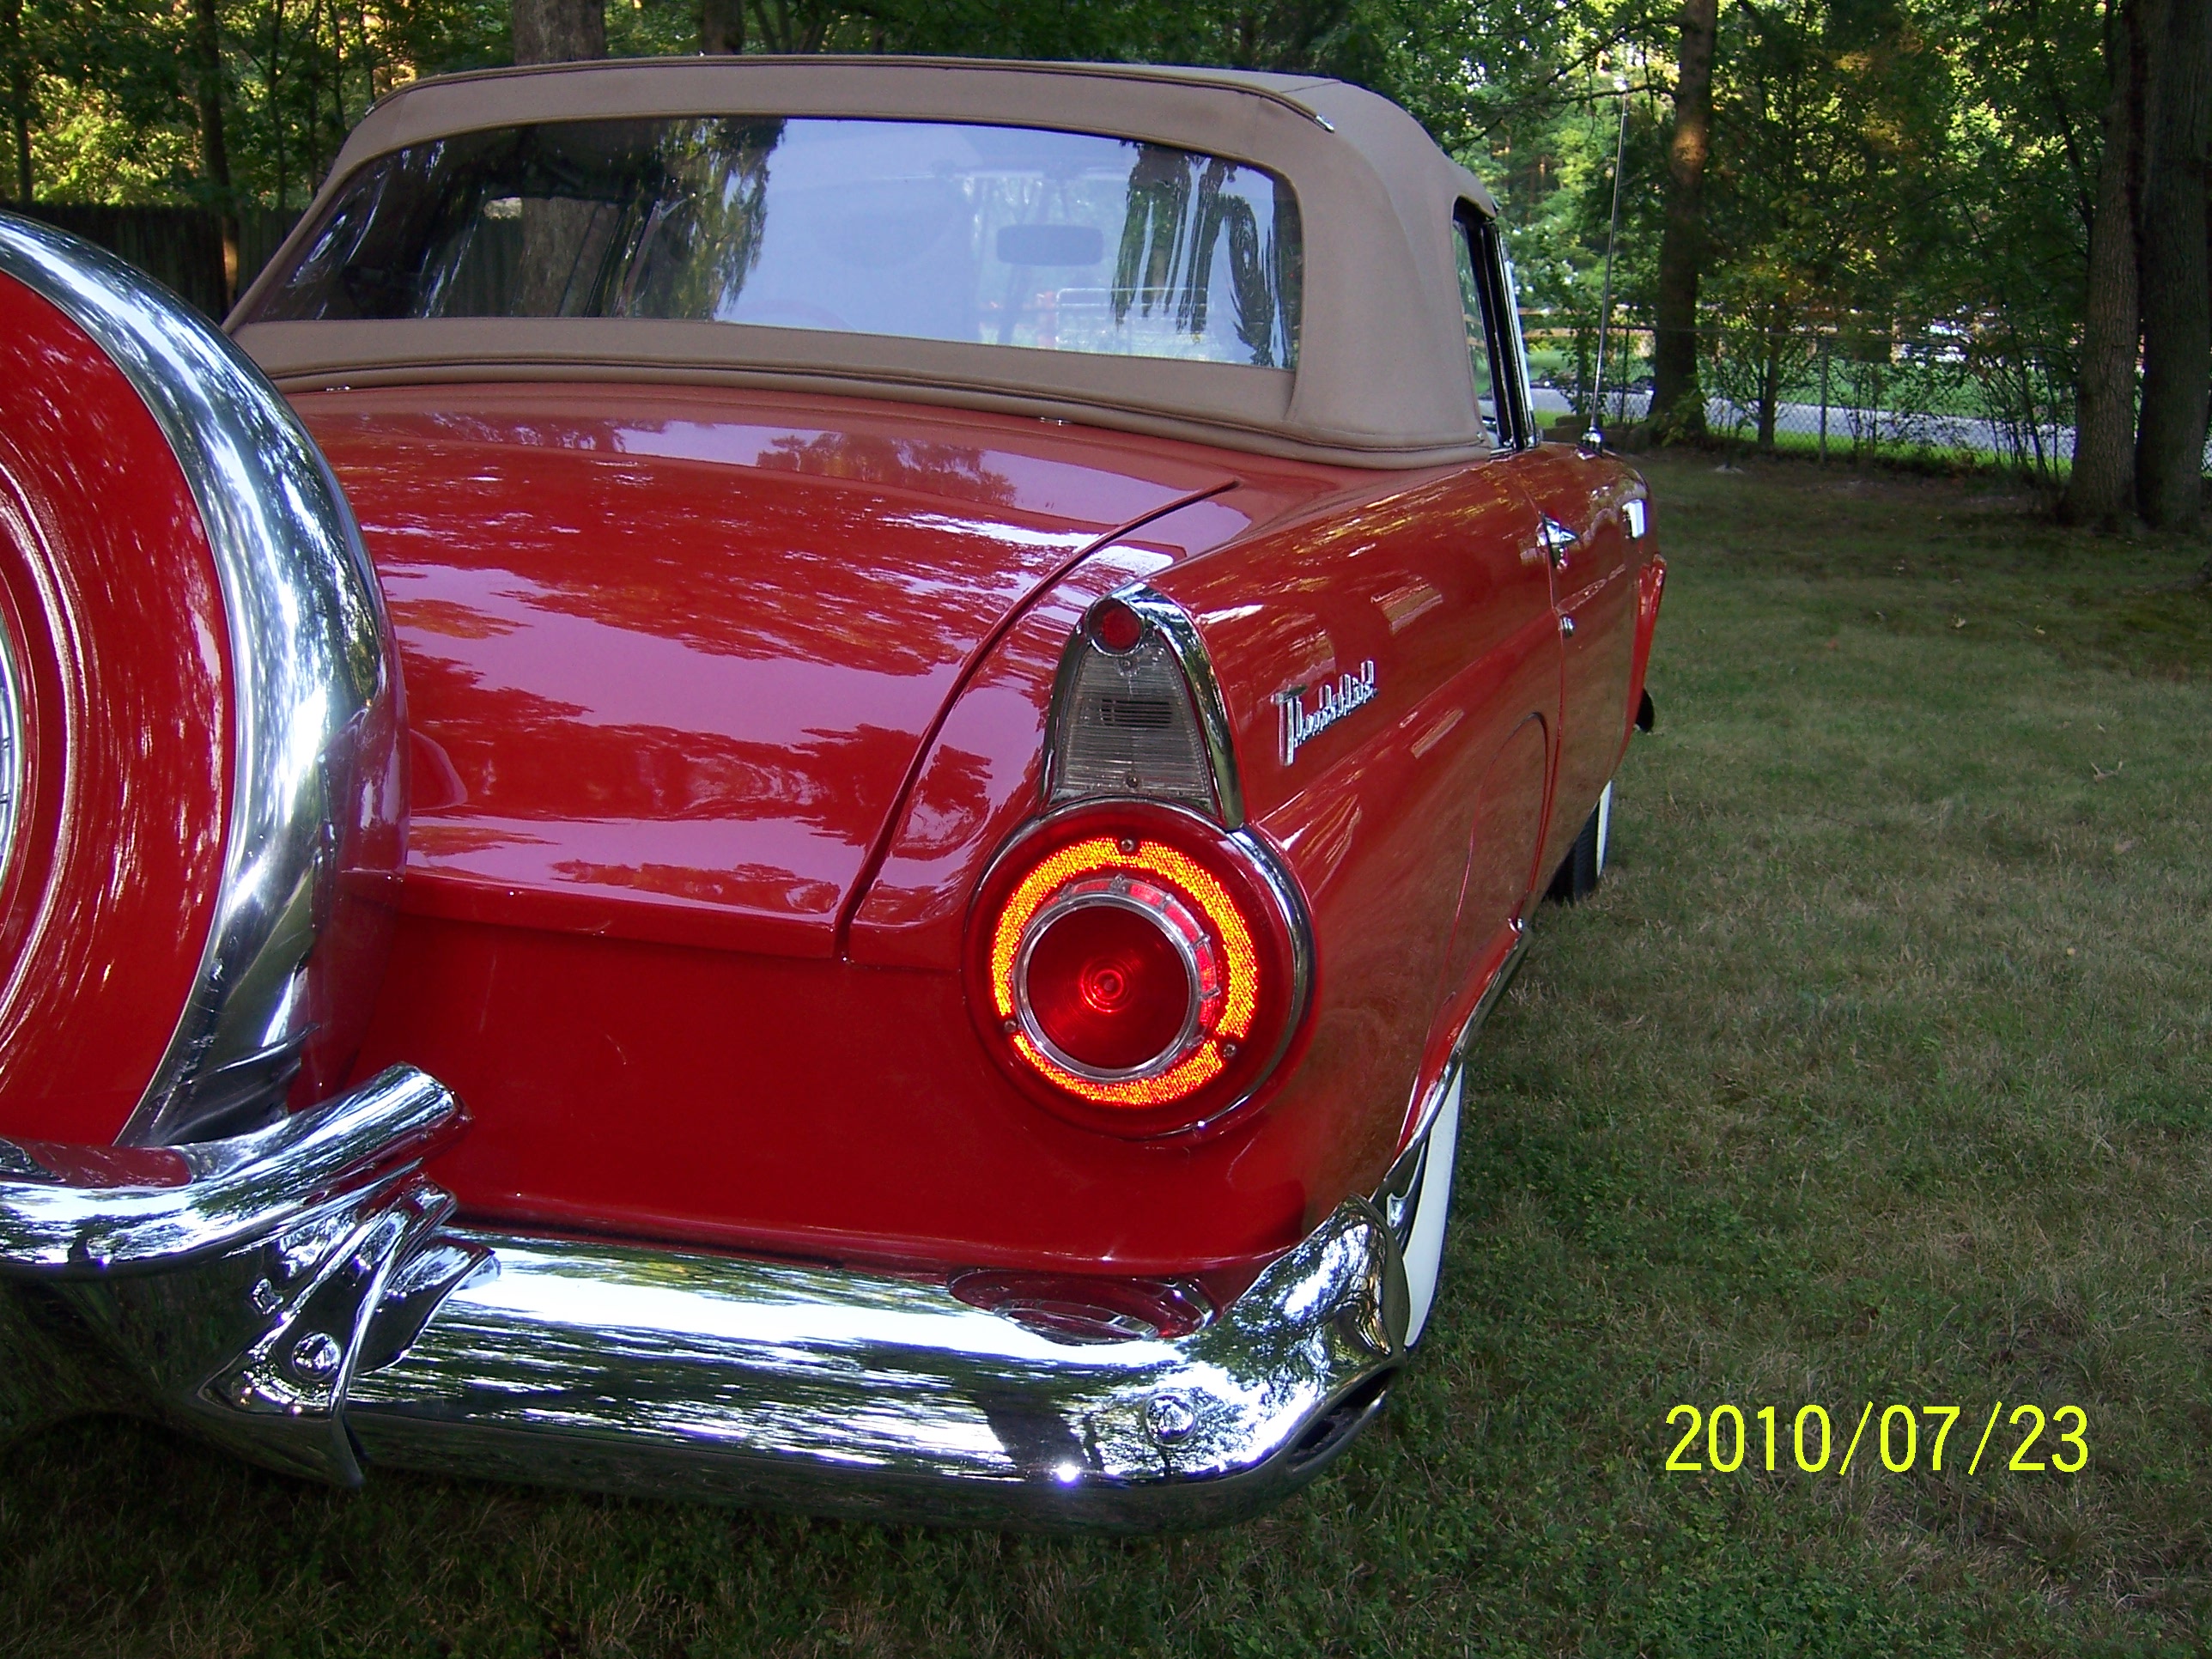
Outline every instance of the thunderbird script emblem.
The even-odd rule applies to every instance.
[[[1316,687],[1297,686],[1277,694],[1274,700],[1282,710],[1282,753],[1286,767],[1293,762],[1299,748],[1327,728],[1376,697],[1376,663],[1370,659],[1362,663],[1358,673],[1345,672],[1333,684],[1324,683]],[[1316,703],[1310,713],[1304,706],[1307,690],[1312,690]]]

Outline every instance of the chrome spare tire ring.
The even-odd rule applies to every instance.
[[[46,226],[0,212],[0,271],[53,304],[112,360],[149,411],[181,470],[201,520],[221,588],[233,684],[232,780],[219,894],[198,971],[161,1063],[118,1139],[125,1145],[170,1144],[238,1132],[280,1115],[307,1043],[343,1048],[346,1027],[365,1020],[368,974],[356,957],[382,951],[390,931],[374,913],[386,908],[402,854],[404,814],[397,665],[374,571],[336,477],[279,392],[216,328],[153,279],[106,251]],[[8,820],[15,818],[22,753],[21,689],[9,678],[0,717]],[[0,823],[0,875],[12,834]]]
[[[22,697],[18,681],[15,647],[3,623],[0,623],[0,889],[3,889],[12,865],[20,798],[23,789],[22,763],[24,720]]]

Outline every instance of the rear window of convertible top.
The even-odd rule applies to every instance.
[[[375,157],[349,178],[246,322],[368,319],[592,317],[696,320],[1287,368],[1297,364],[1303,256],[1298,206],[1284,180],[1257,167],[1158,144],[1037,129],[854,118],[677,118],[538,124],[451,136]]]

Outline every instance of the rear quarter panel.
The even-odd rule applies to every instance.
[[[1438,1030],[1468,983],[1501,958],[1532,883],[1559,695],[1558,638],[1534,509],[1499,460],[1405,482],[1370,499],[1339,503],[1165,574],[1158,585],[1196,617],[1228,699],[1249,815],[1285,854],[1311,904],[1318,966],[1309,1049],[1267,1114],[1299,1127],[1311,1169],[1312,1219],[1349,1192],[1371,1188],[1401,1144],[1425,1079],[1440,1058]],[[1374,696],[1289,752],[1285,738],[1285,702],[1313,714],[1321,688],[1352,678]]]

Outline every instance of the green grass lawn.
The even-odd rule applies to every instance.
[[[75,1424],[0,1452],[0,1650],[42,1654],[1565,1654],[2204,1653],[2212,1638],[2212,598],[2181,586],[2206,549],[2067,535],[1989,486],[1663,459],[1650,466],[1673,574],[1651,678],[1661,722],[1621,773],[1613,868],[1596,900],[1541,915],[1528,964],[1480,1046],[1462,1139],[1455,1228],[1431,1338],[1381,1427],[1316,1488],[1255,1524],[1189,1538],[1110,1544],[911,1531],[381,1476],[350,1496],[262,1474],[149,1428]],[[2084,1412],[2088,1466],[2075,1475],[2004,1467],[2023,1430],[2001,1424],[1976,1474],[1966,1465],[1995,1402]],[[1753,1443],[1738,1473],[1666,1474],[1669,1408],[1741,1408]],[[1936,1419],[1921,1418],[1913,1470],[1888,1472],[1872,1425],[1843,1477],[1843,1447],[1866,1403],[1960,1407],[1942,1474],[1928,1468]],[[1807,1402],[1836,1423],[1826,1470],[1796,1472],[1789,1429]],[[1766,1474],[1759,1407],[1778,1407],[1778,1470]]]

